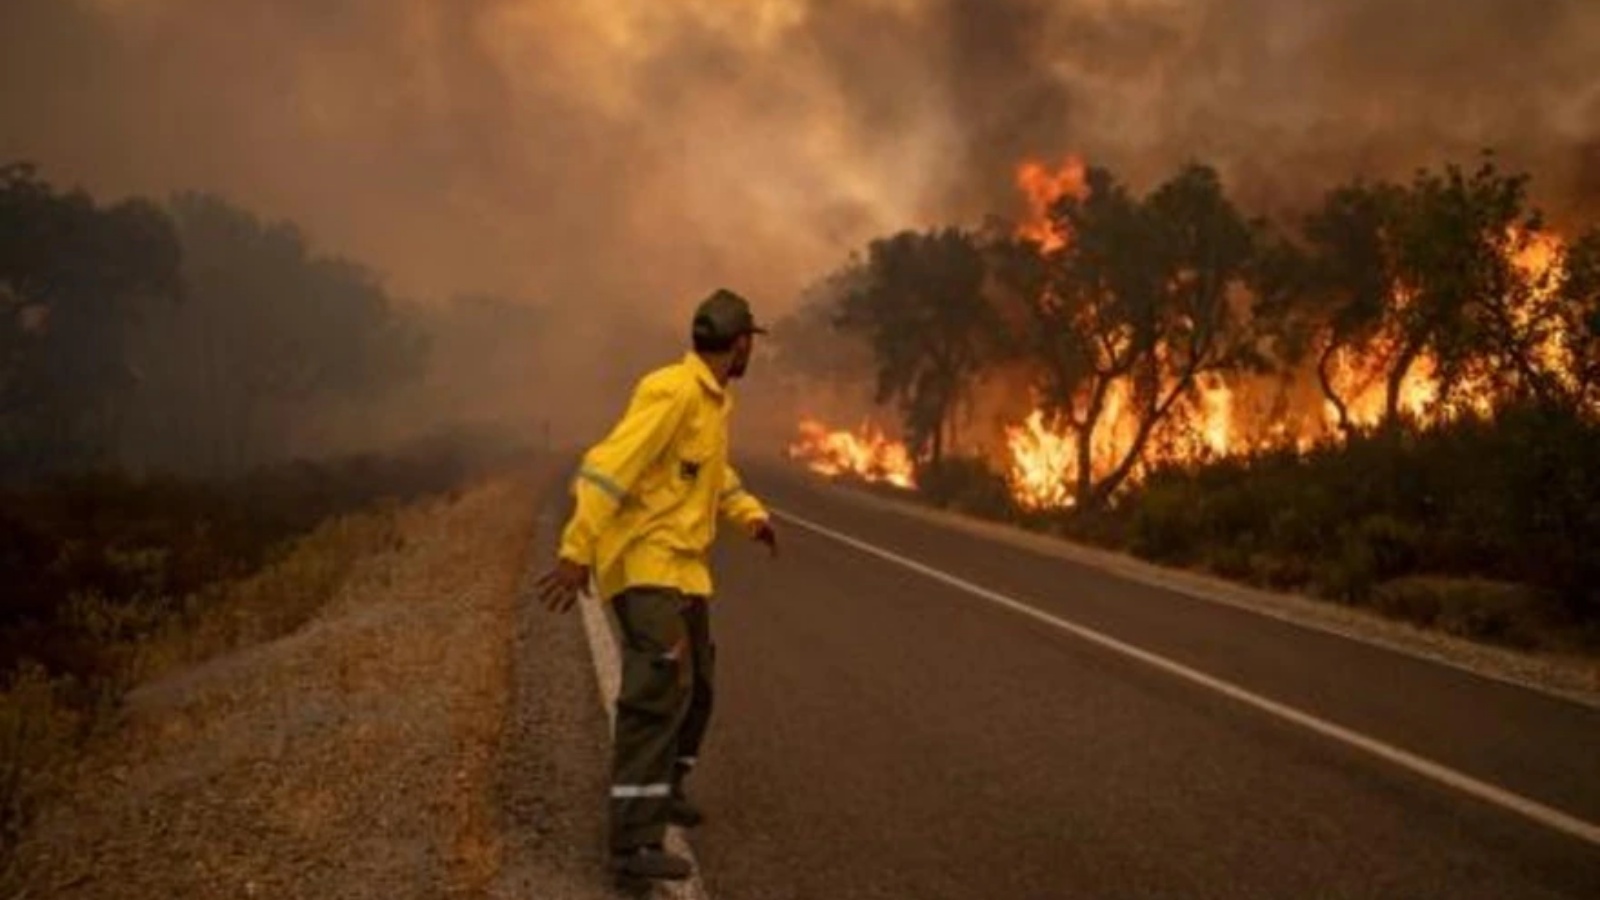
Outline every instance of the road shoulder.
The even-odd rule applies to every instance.
[[[610,739],[606,709],[598,702],[594,671],[581,616],[575,611],[559,617],[541,606],[533,596],[533,583],[545,559],[536,551],[524,573],[514,623],[514,663],[510,675],[511,715],[506,719],[497,789],[505,850],[502,868],[487,896],[509,900],[537,897],[541,900],[593,900],[614,897],[605,874],[605,800],[609,785]],[[553,518],[541,518],[541,532],[558,527]],[[549,544],[546,533],[535,546]]]

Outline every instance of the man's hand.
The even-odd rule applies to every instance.
[[[537,583],[537,591],[542,602],[552,611],[558,613],[567,613],[575,603],[581,591],[588,586],[590,575],[589,567],[564,559],[559,559],[554,569],[542,576]]]
[[[778,554],[778,543],[776,533],[768,519],[761,519],[752,524],[750,530],[752,539],[766,546],[769,550],[771,557],[776,558]]]

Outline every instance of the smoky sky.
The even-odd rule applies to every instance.
[[[866,240],[888,231],[1018,212],[1011,174],[1018,159],[1079,153],[1144,187],[1191,158],[1217,164],[1241,201],[1262,211],[1294,205],[1351,175],[1394,176],[1494,147],[1509,164],[1532,170],[1539,201],[1559,219],[1600,211],[1600,4],[1590,0],[861,0],[8,0],[0,6],[0,159],[32,159],[49,179],[109,195],[210,189],[269,216],[297,220],[321,247],[365,261],[408,297],[487,291],[593,311],[676,321],[698,296],[719,283],[742,288],[773,312]]]

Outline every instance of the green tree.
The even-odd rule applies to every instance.
[[[187,193],[173,199],[171,206],[183,249],[185,302],[165,316],[150,319],[140,333],[139,360],[148,377],[141,387],[140,426],[129,442],[140,461],[153,466],[225,473],[280,458],[294,450],[294,442],[313,408],[332,401],[375,397],[420,369],[425,348],[393,307],[393,302],[371,271],[349,261],[316,254],[293,224],[265,222],[217,197]]]
[[[984,296],[988,269],[983,249],[972,234],[955,228],[920,233],[908,231],[870,243],[865,258],[854,262],[841,277],[849,286],[840,299],[836,323],[840,328],[863,335],[871,347],[877,366],[877,402],[895,402],[901,411],[908,442],[915,455],[937,466],[953,439],[954,412],[973,379],[993,356],[1000,329],[995,309]]]
[[[1120,487],[1140,463],[1153,434],[1180,401],[1195,394],[1198,376],[1260,362],[1253,350],[1244,284],[1255,244],[1255,231],[1226,197],[1215,171],[1193,164],[1140,200],[1132,195],[1105,169],[1091,168],[1085,198],[1063,197],[1052,211],[1058,229],[1072,238],[1046,258],[1045,287],[1035,304],[1034,353],[1043,371],[1043,400],[1047,410],[1074,433],[1079,461],[1074,489],[1079,509],[1098,507]],[[1097,432],[1108,427],[1108,400],[1120,384],[1131,390],[1134,437],[1110,459],[1094,459]]]
[[[0,316],[0,477],[12,480],[104,462],[110,454],[125,399],[140,376],[128,353],[129,330],[142,318],[171,305],[180,292],[178,244],[171,221],[157,206],[138,198],[103,207],[82,192],[60,193],[39,177],[30,165],[7,165],[0,172]]]

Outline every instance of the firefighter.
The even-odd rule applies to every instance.
[[[746,374],[755,335],[766,333],[754,323],[748,301],[722,288],[698,305],[691,326],[693,350],[680,362],[651,372],[637,384],[626,412],[607,437],[584,455],[574,482],[575,510],[562,535],[556,566],[538,581],[540,598],[552,611],[567,612],[591,580],[614,610],[622,635],[622,678],[616,705],[614,754],[609,808],[612,869],[623,878],[678,881],[691,875],[691,864],[662,846],[668,823],[693,828],[703,817],[685,795],[684,781],[695,765],[711,712],[715,651],[710,632],[711,579],[707,557],[720,516],[777,554],[777,538],[766,509],[744,486],[728,460],[728,422],[733,406],[730,382]]]

